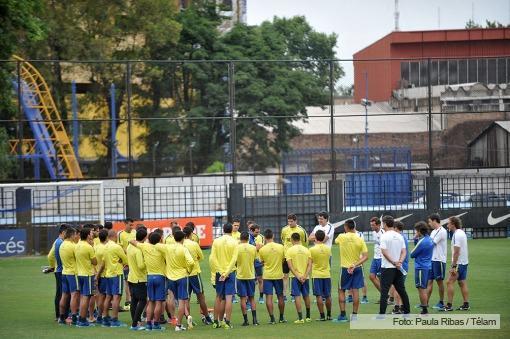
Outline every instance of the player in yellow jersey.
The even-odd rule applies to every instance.
[[[239,218],[233,218],[232,223],[232,228],[233,228],[232,232],[232,236],[239,244],[240,242],[240,230],[239,232],[240,225],[241,223]]]
[[[238,252],[237,242],[232,236],[233,225],[229,223],[223,225],[224,235],[214,240],[213,243],[210,256],[211,267],[215,272],[215,282],[216,296],[214,310],[214,319],[213,328],[217,328],[221,326],[228,329],[232,328],[230,321],[232,313],[232,298],[235,293],[235,278],[236,264]]]
[[[207,325],[212,325],[212,320],[209,315],[208,308],[205,299],[203,285],[200,273],[201,273],[200,263],[204,258],[203,253],[198,243],[192,240],[193,230],[190,226],[186,226],[183,230],[185,237],[183,244],[187,248],[194,260],[194,266],[192,271],[190,272],[188,280],[188,293],[191,297],[192,292],[196,294],[200,305],[203,323]],[[191,312],[189,300],[188,298],[187,307],[188,311]]]
[[[320,315],[319,321],[332,320],[331,313],[331,308],[332,304],[331,299],[331,277],[330,266],[331,248],[324,244],[325,234],[324,230],[318,230],[315,234],[315,246],[311,247],[310,251],[312,259],[312,277],[313,293],[316,297],[317,304]],[[323,299],[325,299],[327,315],[325,317],[324,308],[324,303]]]
[[[284,246],[280,244],[275,243],[273,239],[273,231],[267,228],[264,232],[264,236],[266,244],[259,250],[260,259],[264,266],[263,277],[263,290],[266,297],[266,305],[270,318],[269,324],[276,324],[273,312],[273,288],[276,293],[278,300],[279,314],[280,312],[279,323],[286,323],[284,316],[285,305],[283,295],[283,273],[282,264],[284,260]]]
[[[355,319],[358,311],[359,303],[359,293],[358,289],[362,288],[364,284],[362,265],[368,258],[368,252],[367,247],[363,239],[356,234],[355,229],[355,224],[354,220],[350,219],[345,222],[344,227],[345,233],[341,234],[336,238],[335,243],[339,245],[341,269],[341,274],[339,288],[339,303],[341,312],[336,321],[341,322],[345,322],[349,321],[345,312],[345,291],[352,289],[353,299],[353,319]]]
[[[130,287],[132,300],[130,310],[132,323],[130,329],[136,331],[141,330],[145,330],[145,326],[140,326],[141,316],[147,304],[147,270],[143,255],[142,250],[129,243],[127,250],[127,254],[128,264],[130,268],[128,278],[128,283]],[[136,229],[136,241],[143,243],[147,237],[147,232],[146,227],[142,226]]]
[[[247,311],[247,300],[248,298],[251,305],[251,308],[253,325],[259,325],[256,314],[256,306],[254,297],[255,293],[255,266],[254,266],[257,255],[257,249],[249,243],[248,244],[249,236],[248,232],[241,232],[240,239],[241,242],[238,246],[237,272],[236,281],[237,292],[241,301],[241,308],[244,320],[242,326],[249,326]]]
[[[291,282],[291,294],[294,299],[297,313],[298,313],[298,319],[293,323],[300,324],[307,322],[311,322],[310,311],[309,284],[309,276],[312,265],[311,254],[307,247],[303,246],[301,243],[301,236],[297,233],[293,233],[291,237],[293,245],[286,252],[286,260],[293,276]],[[304,320],[303,318],[301,302],[301,296],[305,303],[306,313],[306,317]]]
[[[264,237],[260,233],[260,226],[255,223],[251,221],[251,223],[249,226],[250,233],[249,238],[249,243],[256,247],[257,252],[257,256],[255,262],[255,274],[258,285],[259,291],[259,301],[258,299],[259,304],[264,304],[263,291],[263,265],[260,261],[260,257],[258,253],[260,249],[264,244]]]
[[[308,247],[308,237],[306,232],[303,227],[299,226],[297,223],[297,215],[290,213],[287,217],[288,224],[282,228],[281,233],[281,240],[284,247],[285,253],[293,244],[291,238],[292,234],[296,233],[300,235],[301,243],[304,247]],[[286,260],[283,263],[283,274],[284,272],[283,285],[284,301],[287,302],[287,294],[289,278],[289,273],[290,271]]]
[[[79,290],[76,267],[76,261],[74,253],[77,240],[78,239],[76,229],[69,227],[66,231],[63,242],[60,247],[59,252],[62,263],[63,270],[62,271],[62,295],[59,306],[60,310],[60,315],[59,324],[66,324],[67,310],[68,303],[70,297],[70,308],[72,319],[72,324],[76,325],[77,321],[80,293],[79,295]]]
[[[91,228],[84,228],[80,232],[80,240],[75,247],[75,255],[76,263],[80,294],[79,318],[77,324],[78,327],[87,327],[91,325],[87,319],[87,311],[89,307],[89,299],[94,295],[95,279],[95,271],[94,266],[97,262],[94,250],[92,246],[94,235]]]
[[[103,312],[102,316],[103,320],[103,326],[108,327],[120,327],[124,325],[118,320],[118,315],[121,299],[123,292],[123,266],[127,264],[127,257],[122,247],[116,243],[117,235],[113,229],[108,232],[108,241],[105,246],[104,250],[103,263],[99,270],[99,274],[100,276],[104,269],[105,273],[104,275],[107,282],[107,287],[105,300],[103,306]],[[112,318],[109,317],[109,312],[110,302],[112,309]]]
[[[54,242],[47,257],[48,258],[49,266],[54,269],[54,274],[56,282],[56,291],[54,300],[55,314],[57,320],[59,319],[60,315],[59,305],[62,294],[62,262],[60,256],[60,247],[63,243],[66,231],[70,227],[66,224],[61,224],[59,227],[59,234],[57,238]]]
[[[106,297],[107,287],[107,280],[105,277],[105,272],[104,268],[101,273],[99,271],[104,262],[104,256],[105,246],[108,241],[108,229],[103,229],[99,231],[98,237],[100,241],[99,244],[95,245],[94,248],[95,253],[97,262],[96,268],[96,273],[95,280],[97,285],[96,296],[96,301],[98,309],[98,316],[96,320],[96,324],[102,324],[103,319],[102,318],[104,303]]]
[[[117,238],[118,243],[123,249],[126,252],[129,241],[136,239],[136,232],[134,228],[134,220],[128,217],[125,222],[125,229],[119,232]],[[125,298],[125,302],[123,310],[126,311],[130,310],[131,295],[127,279],[129,272],[129,266],[125,265],[123,273],[124,277],[124,283],[126,295]]]
[[[171,233],[167,235],[164,242],[167,244],[172,245],[170,244],[175,244],[175,242],[173,234],[176,232],[181,230],[181,229],[177,224],[175,221],[171,223],[173,224],[171,225],[175,225],[171,227]]]
[[[193,230],[192,231],[190,239],[198,244],[200,244],[200,240],[198,236],[195,232],[196,227],[194,223],[190,221],[186,223],[185,227],[189,227]]]

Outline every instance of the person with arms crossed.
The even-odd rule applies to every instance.
[[[60,314],[59,306],[62,293],[62,262],[60,256],[60,247],[64,241],[66,231],[69,226],[66,224],[61,224],[59,228],[59,234],[57,238],[54,242],[47,256],[50,268],[53,268],[56,284],[54,303],[56,320],[58,321]]]
[[[444,282],[446,271],[447,245],[447,239],[448,235],[446,229],[441,226],[440,221],[440,216],[437,214],[431,214],[428,219],[428,224],[432,229],[430,236],[435,245],[433,250],[432,259],[432,264],[431,273],[429,274],[428,291],[428,300],[431,297],[433,289],[433,283],[435,279],[438,286],[439,302],[432,308],[441,309],[444,307]]]
[[[237,273],[236,281],[237,285],[237,290],[241,303],[241,309],[244,321],[242,326],[249,326],[247,311],[247,300],[248,298],[251,305],[252,322],[255,326],[259,325],[256,314],[256,305],[254,300],[255,290],[255,263],[257,255],[256,247],[248,243],[249,235],[247,232],[241,232],[240,238],[241,242],[238,246]]]
[[[94,295],[95,279],[95,271],[94,267],[97,263],[93,243],[94,235],[91,228],[83,228],[80,232],[80,240],[75,247],[75,254],[78,280],[79,284],[80,295],[79,318],[77,324],[78,327],[89,327],[91,325],[87,319],[87,313],[89,306],[89,299]]]
[[[291,238],[293,234],[300,234],[301,244],[306,247],[308,246],[308,239],[307,234],[303,227],[297,224],[297,216],[292,213],[287,215],[287,220],[288,222],[286,226],[282,228],[281,233],[281,240],[284,247],[285,254],[289,248],[293,246],[293,243]],[[283,274],[284,272],[283,285],[284,301],[287,302],[287,294],[289,279],[289,267],[287,261],[283,261]]]
[[[394,218],[388,215],[383,217],[382,222],[385,232],[381,237],[380,244],[382,255],[381,285],[380,306],[379,314],[384,315],[386,311],[388,300],[388,295],[391,285],[394,285],[396,291],[402,300],[403,308],[402,313],[406,314],[410,313],[410,308],[408,295],[405,288],[404,278],[404,274],[402,266],[407,254],[405,243],[403,237],[394,230]]]
[[[291,294],[295,301],[296,310],[298,314],[298,319],[293,323],[300,324],[307,322],[311,322],[310,309],[309,286],[309,276],[312,266],[312,261],[310,252],[307,247],[303,246],[301,240],[299,233],[293,233],[291,236],[291,240],[293,244],[286,252],[285,256],[290,270],[293,275],[291,285]],[[306,310],[306,318],[303,319],[301,303],[301,297],[303,298]]]
[[[233,226],[229,222],[223,225],[224,235],[214,240],[211,251],[211,269],[215,269],[215,281],[216,297],[214,309],[214,318],[213,328],[217,328],[221,327],[228,329],[234,328],[230,322],[232,314],[232,300],[235,293],[236,267],[238,252],[238,241],[232,237]]]
[[[273,288],[278,298],[279,318],[279,323],[286,323],[284,316],[285,305],[283,297],[283,275],[282,264],[285,257],[284,254],[284,246],[280,244],[275,243],[273,239],[273,233],[271,229],[266,229],[264,232],[265,244],[259,251],[260,259],[264,266],[263,277],[263,288],[266,299],[266,305],[270,318],[270,325],[276,324],[273,311]]]
[[[447,283],[447,289],[448,301],[446,306],[440,311],[453,311],[454,284],[457,281],[461,290],[463,301],[463,305],[459,306],[456,310],[466,311],[470,310],[470,305],[468,300],[469,296],[467,281],[467,274],[469,261],[468,258],[468,247],[466,234],[462,228],[462,223],[460,218],[454,216],[449,218],[448,225],[449,230],[453,232],[451,244],[452,256],[451,266]]]
[[[335,243],[339,245],[341,270],[341,274],[339,284],[339,296],[340,314],[336,320],[338,322],[345,322],[349,321],[346,315],[345,296],[345,291],[352,289],[353,297],[353,308],[351,320],[355,320],[357,316],[359,305],[359,293],[358,289],[362,288],[364,284],[363,276],[362,265],[368,258],[368,250],[363,239],[355,233],[355,224],[354,220],[350,219],[344,223],[344,229],[345,233],[341,234],[336,238]]]
[[[70,227],[66,230],[63,243],[60,245],[59,252],[62,263],[62,295],[59,306],[60,314],[59,324],[65,325],[68,311],[68,302],[70,306],[71,316],[71,324],[76,325],[77,321],[80,295],[76,268],[75,249],[78,237],[77,232],[75,228]]]
[[[315,234],[315,246],[310,248],[310,252],[312,260],[312,277],[313,293],[316,297],[317,304],[320,315],[320,321],[332,320],[331,313],[331,278],[330,265],[331,249],[323,243],[325,236],[324,231],[318,230]],[[326,306],[327,316],[325,316],[324,309],[324,299]]]
[[[130,268],[128,278],[128,282],[132,295],[131,294],[132,301],[130,309],[132,323],[130,329],[136,331],[141,330],[145,330],[145,326],[140,326],[141,320],[141,316],[147,304],[147,270],[142,251],[138,248],[131,244],[129,244],[127,248],[127,256],[128,264]],[[147,237],[147,231],[145,227],[139,227],[136,232],[136,241],[143,243]]]
[[[414,248],[411,252],[411,258],[415,258],[415,285],[418,290],[422,310],[420,314],[428,314],[428,294],[427,285],[429,280],[428,274],[429,276],[432,264],[432,255],[434,247],[434,243],[431,239],[428,233],[428,226],[425,222],[421,221],[415,224],[416,238],[417,242]]]

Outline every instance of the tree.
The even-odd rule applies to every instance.
[[[486,20],[486,24],[484,28],[481,24],[479,24],[477,23],[471,19],[466,23],[465,27],[466,29],[487,28],[499,28],[510,27],[510,25],[505,26],[499,22],[494,20],[495,21]]]

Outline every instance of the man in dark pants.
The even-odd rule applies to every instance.
[[[381,237],[380,244],[382,255],[382,261],[380,306],[380,310],[379,314],[384,314],[386,313],[388,293],[392,284],[402,299],[403,306],[402,313],[406,314],[410,313],[409,299],[405,289],[404,276],[407,272],[402,268],[402,264],[406,256],[406,249],[404,240],[402,236],[394,230],[394,219],[390,216],[384,216],[382,221],[385,232]]]
[[[138,325],[141,321],[141,316],[145,308],[147,301],[147,271],[142,252],[139,248],[129,244],[127,248],[127,252],[128,264],[130,269],[127,281],[128,281],[131,292],[131,305],[130,310],[132,322],[131,330],[145,330],[145,327]],[[139,242],[144,242],[147,236],[147,232],[146,228],[142,226],[136,232],[136,240]]]
[[[58,238],[54,242],[50,251],[47,257],[49,262],[50,267],[54,268],[54,273],[56,281],[56,290],[54,303],[55,305],[55,312],[57,321],[59,317],[59,305],[61,297],[62,291],[62,285],[61,281],[62,273],[62,262],[60,258],[60,246],[63,241],[65,232],[68,227],[66,224],[62,224],[59,228],[59,233]]]

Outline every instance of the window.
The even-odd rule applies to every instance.
[[[420,62],[420,72],[419,70],[420,76],[420,86],[428,86],[428,69],[427,71],[428,64],[428,60],[424,60]]]
[[[475,59],[469,59],[468,62],[468,81],[469,83],[473,83],[478,81],[477,62],[477,60]]]
[[[450,85],[459,83],[458,78],[458,67],[457,65],[458,61],[456,60],[449,60],[448,63],[449,80],[448,82]]]
[[[417,62],[411,62],[410,65],[410,84],[416,86],[416,87],[419,86],[419,63]]]
[[[460,84],[469,82],[468,81],[467,70],[467,60],[459,60],[458,67],[458,81]]]
[[[401,62],[401,80],[409,81],[409,62]]]
[[[440,61],[439,62],[439,83],[440,85],[444,85],[448,84],[448,65],[447,61],[443,60],[442,60]]]
[[[501,84],[506,83],[507,83],[506,74],[506,60],[504,59],[498,59],[497,62],[497,83]]]
[[[493,84],[497,83],[497,59],[488,59],[487,62],[487,73],[488,83]]]
[[[438,85],[438,70],[439,64],[437,60],[433,60],[435,61],[431,61],[431,86]]]
[[[486,84],[487,82],[487,59],[478,59],[478,82]]]

